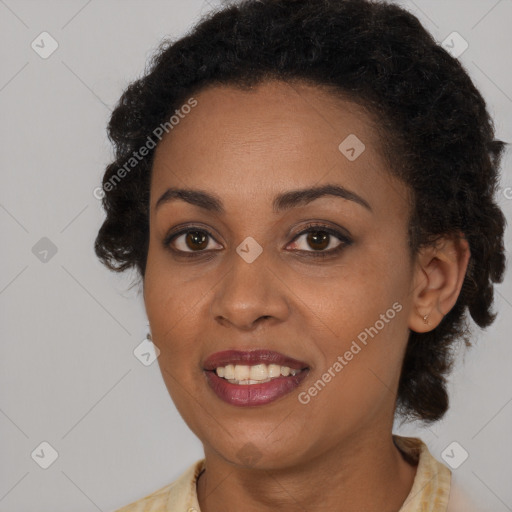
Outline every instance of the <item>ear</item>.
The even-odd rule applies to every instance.
[[[409,329],[419,333],[431,331],[438,325],[455,304],[461,290],[470,257],[469,245],[463,234],[459,236],[444,236],[437,240],[434,244],[421,248],[417,254],[414,269],[412,296],[412,306],[409,319]]]

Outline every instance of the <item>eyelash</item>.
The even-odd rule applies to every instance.
[[[307,225],[305,229],[296,235],[291,242],[293,242],[305,234],[312,232],[324,232],[339,239],[341,243],[336,247],[327,251],[304,251],[296,249],[293,251],[298,252],[306,253],[307,257],[322,258],[333,257],[343,250],[347,246],[352,245],[352,240],[344,234],[328,226],[321,224],[314,224],[312,223]],[[216,241],[214,237],[205,229],[198,226],[190,226],[175,233],[170,233],[163,241],[164,247],[170,250],[181,257],[197,257],[206,252],[205,250],[201,251],[184,251],[173,249],[170,244],[177,238],[183,234],[196,231],[206,234],[210,238]]]

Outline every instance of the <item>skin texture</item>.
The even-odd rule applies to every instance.
[[[410,491],[416,470],[403,459],[391,439],[397,385],[410,328],[419,332],[433,329],[456,302],[470,255],[466,241],[445,239],[412,257],[406,240],[410,206],[407,187],[388,173],[370,117],[359,107],[310,85],[273,81],[244,92],[228,86],[209,87],[194,95],[199,104],[162,140],[156,151],[150,190],[150,240],[144,286],[144,300],[154,342],[160,350],[159,364],[168,390],[183,419],[204,445],[206,469],[197,482],[201,512],[275,510],[340,510],[354,512],[364,510],[397,511]],[[274,350],[307,363],[310,373],[298,389],[265,406],[239,408],[221,401],[207,385],[202,363],[211,353],[231,349],[247,350],[260,348]],[[397,302],[403,307],[307,405],[299,402],[297,395],[312,386],[365,329],[373,325]],[[272,211],[272,200],[279,193],[329,183],[340,185],[358,194],[370,205],[371,211],[353,201],[330,195],[277,214]],[[172,228],[182,224],[211,232],[206,252],[188,259],[176,255],[162,243]],[[311,220],[351,235],[342,251],[325,259],[308,256],[316,250],[303,232]],[[178,199],[155,208],[156,201],[170,187],[201,189],[221,198],[226,211],[221,216]],[[351,133],[365,143],[365,150],[355,161],[349,161],[337,147]],[[256,260],[249,264],[234,250],[250,235],[264,250]],[[186,244],[186,234],[173,241],[173,246],[189,253],[200,249]],[[239,453],[245,445],[258,454],[253,464],[248,463]],[[341,243],[332,235],[326,251]]]

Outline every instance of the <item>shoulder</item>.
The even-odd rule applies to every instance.
[[[482,512],[471,499],[469,494],[459,480],[459,476],[438,460],[431,454],[426,444],[420,438],[404,437],[394,435],[393,440],[406,459],[412,464],[417,465],[416,477],[409,495],[399,512],[415,512],[419,510],[430,510],[438,512]]]
[[[444,465],[432,456],[426,444],[419,438],[396,436],[393,436],[396,447],[401,451],[404,458],[411,464],[416,466],[416,473],[412,487],[399,512],[411,512],[424,511],[449,512],[447,508],[450,493],[451,475],[451,471]]]
[[[163,507],[168,500],[170,491],[175,484],[174,482],[152,493],[137,501],[116,510],[115,512],[153,512],[165,510]]]
[[[172,510],[187,510],[186,505],[195,495],[195,483],[197,476],[203,467],[204,459],[202,459],[189,466],[187,469],[178,479],[148,495],[132,503],[114,511],[115,512],[166,512]]]

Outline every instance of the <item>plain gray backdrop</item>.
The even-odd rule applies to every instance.
[[[1,68],[0,72],[1,156],[0,219],[3,253],[0,281],[1,334],[0,383],[0,512],[107,512],[134,501],[175,480],[189,465],[203,456],[202,447],[178,414],[164,386],[157,362],[146,367],[133,354],[147,333],[147,321],[141,294],[128,288],[135,274],[115,275],[102,266],[94,255],[93,242],[105,215],[93,194],[112,155],[105,129],[113,106],[128,83],[142,74],[148,59],[164,36],[180,37],[206,12],[222,4],[213,0],[76,0],[70,1],[0,0]],[[452,473],[486,512],[512,511],[512,379],[511,375],[512,287],[509,271],[503,284],[496,287],[497,322],[486,331],[475,329],[474,347],[462,354],[450,381],[451,407],[444,420],[427,429],[412,424],[395,429],[397,433],[421,437],[438,460],[453,441],[458,455],[466,451],[469,457]],[[450,37],[461,61],[484,96],[495,120],[498,139],[512,142],[512,0],[414,0],[400,3],[415,14],[440,43]],[[511,223],[512,213],[511,150],[503,158],[503,178],[498,199]],[[507,253],[510,258],[510,227],[507,232]]]

